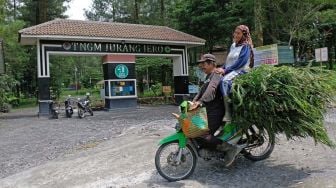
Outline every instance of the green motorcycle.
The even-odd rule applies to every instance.
[[[224,148],[228,145],[233,144],[242,148],[240,153],[249,160],[258,161],[268,158],[274,149],[274,138],[269,135],[266,129],[260,130],[254,125],[250,126],[246,131],[240,131],[236,130],[237,125],[229,124],[225,125],[221,133],[215,137],[218,140],[222,140],[220,144],[207,141],[201,136],[192,138],[186,134],[186,129],[181,125],[181,121],[175,125],[176,133],[175,133],[160,140],[158,149],[155,156],[155,165],[158,172],[161,176],[169,181],[176,181],[185,179],[192,175],[195,169],[198,159],[210,160],[214,159],[217,160],[224,161],[227,150]],[[186,110],[186,102],[183,102],[180,106],[180,111],[182,112]],[[183,113],[180,115],[175,114],[176,118],[180,118]]]

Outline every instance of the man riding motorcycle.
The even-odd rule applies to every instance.
[[[219,88],[219,84],[221,79],[221,75],[215,72],[216,66],[216,59],[214,55],[210,54],[204,54],[200,60],[198,61],[198,65],[207,76],[205,81],[199,92],[195,97],[192,104],[191,109],[194,109],[200,106],[205,106],[207,111],[208,125],[210,130],[208,135],[202,137],[208,142],[218,145],[222,143],[222,141],[214,136],[214,134],[223,124],[222,120],[225,112],[222,95]],[[242,150],[235,142],[233,145],[229,144],[226,144],[224,150],[228,153],[225,156],[225,165],[227,166],[231,165],[234,160],[236,155]],[[239,138],[235,140],[239,141]]]

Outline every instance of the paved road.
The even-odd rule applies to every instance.
[[[70,119],[62,118],[58,120],[39,119],[34,116],[34,110],[19,112],[9,115],[0,117],[0,178],[0,187],[120,187],[336,187],[336,151],[320,145],[315,145],[311,139],[292,140],[288,141],[281,136],[270,158],[264,161],[254,163],[242,157],[238,158],[232,167],[226,169],[222,163],[217,161],[205,162],[200,159],[194,174],[187,180],[170,183],[166,181],[157,174],[154,165],[154,157],[158,140],[174,131],[172,127],[176,122],[168,113],[177,111],[175,106],[158,106],[156,107],[142,107],[127,114],[121,114],[117,112],[95,112],[94,116],[81,119],[75,117]],[[332,139],[336,141],[336,109],[330,109],[324,121]]]

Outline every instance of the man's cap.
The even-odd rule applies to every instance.
[[[202,55],[201,59],[196,62],[200,63],[204,62],[208,60],[215,62],[216,62],[216,57],[213,55],[208,53],[203,55]]]

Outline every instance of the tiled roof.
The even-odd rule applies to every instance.
[[[91,39],[95,38],[118,39],[134,40],[165,41],[177,41],[183,43],[189,44],[193,43],[201,45],[205,44],[205,40],[170,28],[165,26],[144,25],[140,24],[117,23],[113,22],[84,21],[78,20],[58,19],[20,30],[19,33],[22,37],[32,37],[36,38],[48,36],[51,37],[66,37],[67,39],[73,37],[89,38]]]

